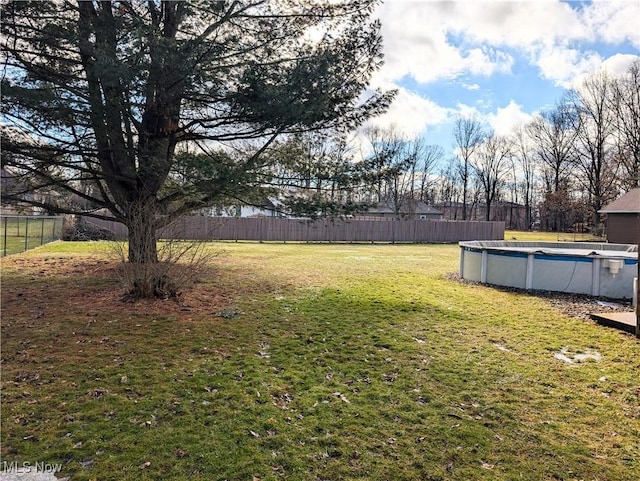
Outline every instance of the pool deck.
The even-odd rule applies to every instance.
[[[609,312],[607,313],[594,313],[590,315],[591,319],[600,324],[610,327],[623,330],[630,333],[635,334],[637,318],[635,312]]]

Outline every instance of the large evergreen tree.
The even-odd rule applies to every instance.
[[[2,123],[3,163],[33,192],[55,189],[84,200],[81,214],[115,218],[129,228],[129,261],[135,263],[157,262],[156,230],[187,212],[228,199],[239,199],[258,188],[268,156],[262,155],[275,140],[294,133],[332,129],[349,130],[384,110],[394,94],[365,90],[371,74],[381,64],[381,40],[378,23],[369,19],[376,0],[345,0],[337,3],[318,0],[279,1],[261,0],[211,1],[62,1],[54,2],[9,1],[2,4],[2,46],[4,54]],[[64,204],[42,205],[44,196],[29,195],[26,200],[52,211],[77,213],[77,209]],[[240,140],[246,143],[241,151],[228,148]],[[198,155],[182,155],[185,150]]]

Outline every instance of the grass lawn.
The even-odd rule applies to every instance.
[[[122,290],[109,249],[102,243],[59,243],[2,259],[2,461],[62,463],[61,476],[76,480],[461,480],[552,480],[619,481],[640,479],[640,344],[635,337],[562,314],[540,298],[457,282],[449,275],[458,269],[459,249],[454,245],[343,245],[212,243],[210,249],[219,255],[181,305],[172,301],[119,303]],[[577,362],[559,360],[561,351]],[[587,354],[579,363],[576,354]]]
[[[52,218],[35,216],[31,217],[8,216],[0,219],[0,256],[10,255],[22,252],[26,250],[34,248],[61,237],[62,226],[63,222],[62,218]]]
[[[504,240],[531,241],[558,242],[606,242],[606,238],[595,236],[589,233],[574,233],[552,232],[526,231],[517,231],[505,230]]]

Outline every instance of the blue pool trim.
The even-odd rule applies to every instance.
[[[502,251],[497,250],[487,250],[488,255],[492,255],[510,257],[523,258],[527,258],[528,254],[525,252]]]
[[[535,259],[542,260],[564,261],[573,262],[580,262],[591,263],[593,258],[587,257],[579,256],[557,255],[535,254]]]

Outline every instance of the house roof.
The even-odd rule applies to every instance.
[[[435,208],[434,207],[423,202],[418,202],[416,203],[415,212],[418,214],[438,214],[442,216],[443,212]]]
[[[423,202],[420,201],[406,205],[401,206],[400,211],[403,213],[407,213],[408,209],[413,214],[423,214],[442,215],[443,212]],[[367,210],[368,213],[387,214],[392,214],[395,212],[392,205],[386,202],[381,202]]]
[[[623,195],[600,210],[601,213],[609,214],[614,213],[640,213],[640,188],[635,188]]]

